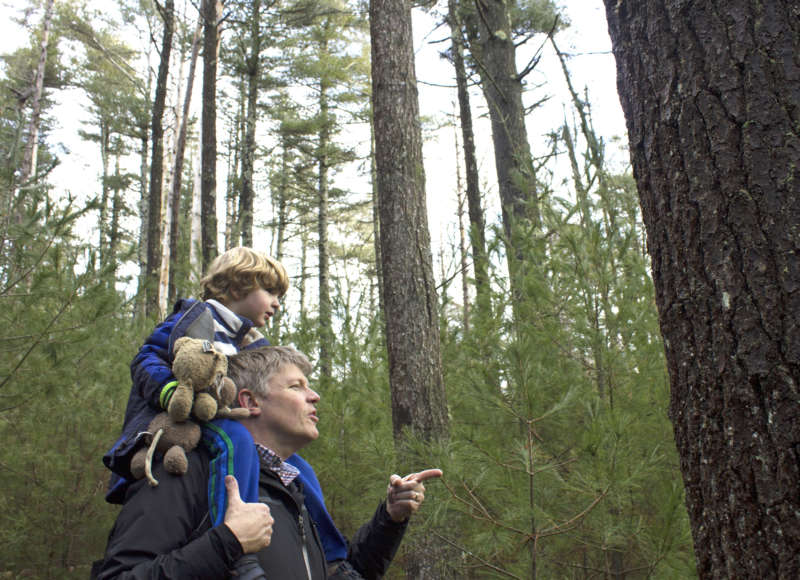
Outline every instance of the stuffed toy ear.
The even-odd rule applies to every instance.
[[[219,401],[219,407],[215,418],[241,419],[249,417],[251,412],[247,409],[238,407],[231,409],[230,406],[235,401],[237,389],[235,383],[227,376],[222,378],[216,390],[217,397]]]

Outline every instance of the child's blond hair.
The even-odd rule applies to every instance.
[[[246,247],[235,247],[216,257],[211,263],[206,274],[201,280],[203,291],[203,300],[213,299],[226,303],[241,299],[249,293],[260,288],[266,290],[279,297],[283,296],[289,288],[289,280],[285,269],[281,263],[265,254]]]

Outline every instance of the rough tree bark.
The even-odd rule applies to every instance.
[[[426,210],[421,132],[412,40],[410,4],[407,0],[371,0],[370,5],[370,23],[372,43],[372,70],[375,146],[379,200],[381,255],[383,263],[385,317],[392,401],[393,426],[396,439],[401,440],[403,429],[408,428],[427,438],[435,439],[446,436],[448,429],[445,392],[442,378],[438,313]]]
[[[216,132],[216,81],[218,54],[219,32],[218,25],[222,4],[219,0],[202,0],[202,14],[204,30],[203,49],[204,66],[203,71],[202,103],[201,124],[202,129],[201,164],[201,227],[202,265],[204,271],[218,252],[217,245],[216,184],[216,159],[217,155]]]
[[[174,0],[166,0],[163,6],[156,3],[163,21],[163,33],[159,67],[157,77],[151,124],[152,151],[148,203],[148,227],[147,242],[145,300],[145,315],[157,313],[159,306],[159,283],[161,267],[161,242],[163,162],[163,118],[166,102],[167,84],[174,26]]]
[[[800,230],[800,10],[796,0],[697,0],[604,0],[618,69],[618,86],[629,133],[631,155],[644,218],[671,383],[670,413],[680,458],[699,574],[703,578],[800,578],[800,386]]]
[[[507,252],[511,286],[515,304],[521,299],[520,278],[525,273],[521,267],[525,262],[525,256],[520,250],[522,242],[516,238],[520,234],[515,226],[522,226],[528,223],[537,224],[539,220],[535,179],[522,99],[523,80],[530,70],[517,71],[516,50],[511,28],[511,11],[513,4],[504,0],[486,0],[475,3],[475,10],[465,22],[471,50],[481,81],[481,86],[489,108],[496,169]]]

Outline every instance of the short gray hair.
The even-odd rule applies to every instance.
[[[293,364],[306,375],[310,374],[314,367],[304,353],[290,346],[266,346],[243,351],[228,357],[228,376],[236,383],[237,393],[244,387],[262,396],[268,396],[268,380],[286,364]]]

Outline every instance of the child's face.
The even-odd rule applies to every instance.
[[[265,289],[259,288],[250,292],[242,298],[226,304],[228,308],[240,316],[247,318],[253,323],[255,327],[262,327],[266,325],[267,320],[275,314],[280,306],[278,296]]]

